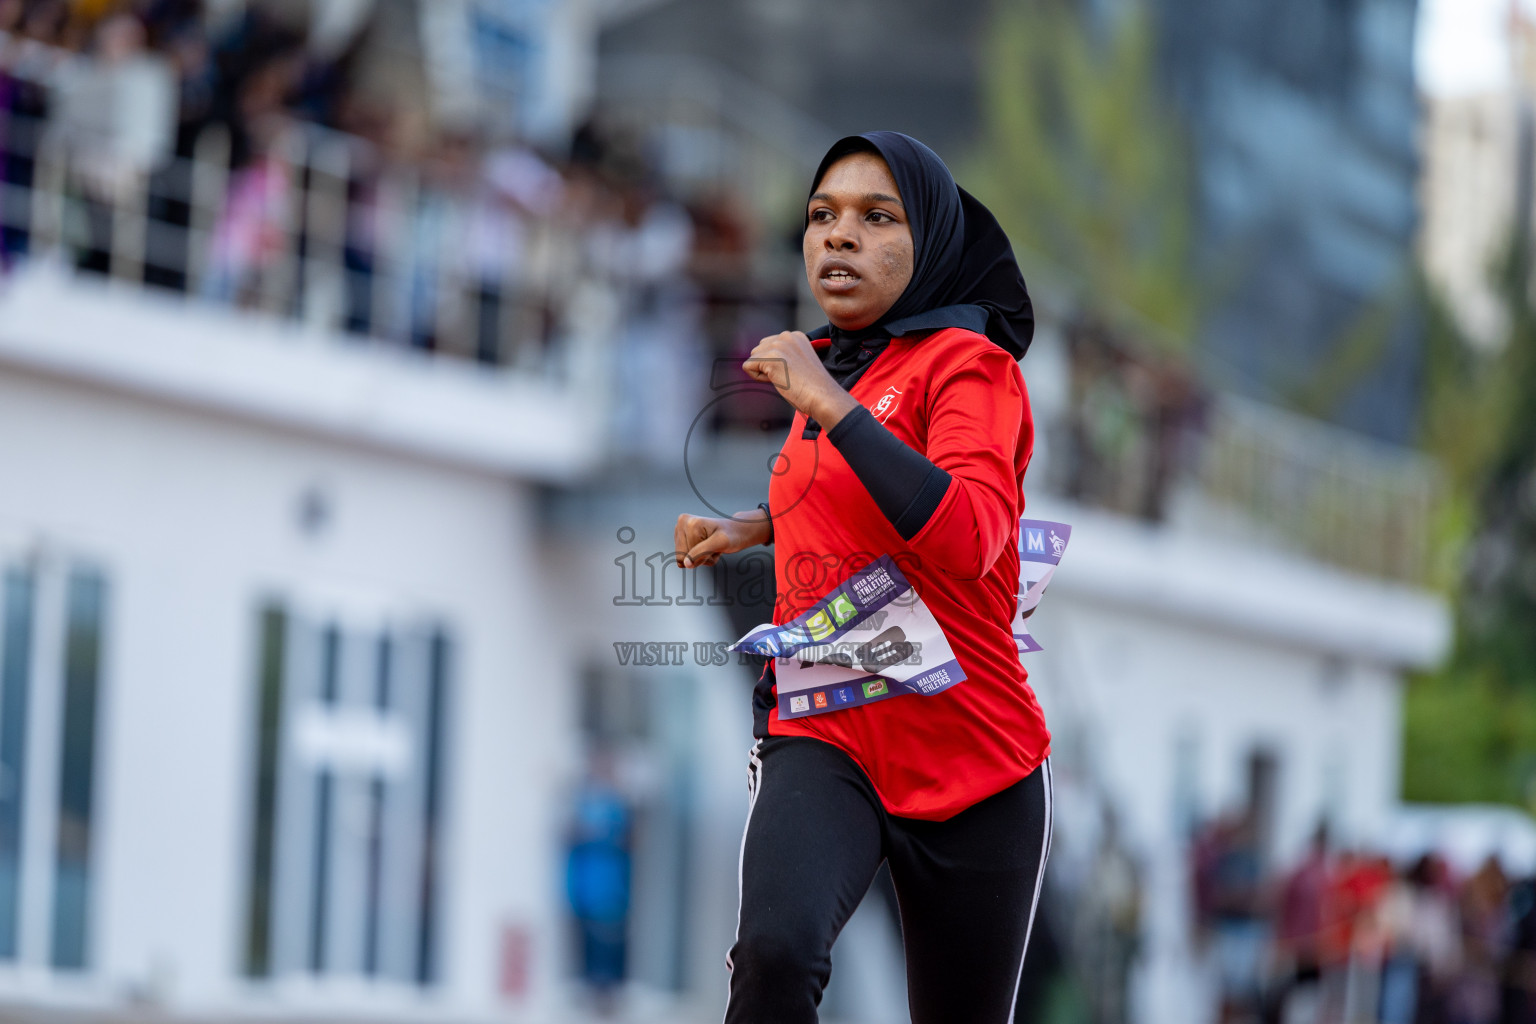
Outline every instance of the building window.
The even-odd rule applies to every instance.
[[[255,763],[244,971],[255,978],[300,974],[379,977],[425,986],[437,980],[444,726],[452,646],[443,628],[431,623],[362,627],[274,602],[260,612],[254,747]]]
[[[15,568],[5,570],[0,612],[0,958],[14,959],[18,952],[18,934],[23,798],[26,780],[26,721],[31,660],[33,585],[31,573]]]
[[[53,909],[52,962],[55,967],[80,968],[86,965],[87,913],[89,904],[98,691],[100,672],[102,610],[105,598],[103,581],[91,572],[77,571],[70,574],[66,594],[63,681],[62,732]]]
[[[89,967],[98,732],[97,717],[102,679],[103,645],[108,593],[104,577],[94,569],[49,558],[0,564],[0,959],[73,970]]]

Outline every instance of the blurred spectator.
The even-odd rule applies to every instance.
[[[408,326],[408,342],[414,349],[460,351],[464,322],[463,296],[458,289],[443,286],[450,280],[464,281],[468,271],[464,241],[473,218],[475,174],[477,158],[475,139],[461,131],[443,133],[422,167],[416,201],[410,206],[404,243],[409,260],[408,286],[399,294],[405,305],[400,317]]]
[[[177,91],[173,68],[163,56],[147,51],[147,31],[138,17],[127,12],[110,15],[98,26],[92,59],[67,62],[58,80],[59,125],[77,160],[75,167],[83,185],[92,197],[110,202],[126,201],[154,167],[171,155],[177,118]]]
[[[1392,876],[1378,908],[1377,923],[1382,946],[1380,968],[1379,1018],[1383,1024],[1412,1024],[1416,1016],[1420,984],[1420,951],[1413,934],[1415,894],[1406,872]]]
[[[567,864],[567,896],[579,936],[581,977],[596,999],[600,1012],[612,1012],[618,989],[627,975],[627,934],[630,903],[631,863],[631,811],[616,782],[613,756],[601,751],[592,757],[588,774],[576,798]]]
[[[1441,1021],[1449,1018],[1448,998],[1451,984],[1460,967],[1460,941],[1458,916],[1449,869],[1444,860],[1433,854],[1425,854],[1407,872],[1412,900],[1410,933],[1418,964],[1417,1019],[1421,1021]]]
[[[609,153],[606,170],[613,182],[613,198],[587,237],[587,261],[601,278],[619,287],[621,332],[614,351],[616,380],[626,383],[617,392],[613,435],[621,453],[643,456],[653,463],[680,462],[687,430],[702,404],[702,378],[706,357],[699,344],[697,292],[686,273],[693,247],[693,225],[685,210],[662,195],[636,152]]]
[[[1300,862],[1268,879],[1258,869],[1246,815],[1227,814],[1198,829],[1191,847],[1196,935],[1206,940],[1219,974],[1222,1020],[1260,1020],[1277,1024],[1536,1024],[1536,879],[1512,884],[1494,855],[1458,884],[1442,856],[1429,852],[1396,872],[1387,857],[1361,850],[1329,851],[1327,829],[1320,827]],[[1264,897],[1272,886],[1275,900]]]
[[[18,0],[0,1],[0,32],[16,34],[0,37],[0,184],[11,194],[24,195],[33,187],[36,171],[36,150],[44,120],[49,114],[49,94],[44,82],[54,62],[52,51],[35,43],[30,35],[37,15]],[[14,209],[9,201],[0,208],[0,273],[28,252],[32,224],[30,210]]]
[[[1511,909],[1514,920],[1511,947],[1505,969],[1500,1024],[1536,1024],[1536,881],[1526,880],[1512,890]]]
[[[1509,947],[1510,925],[1508,906],[1509,885],[1496,856],[1490,856],[1463,886],[1460,898],[1462,942],[1462,965],[1452,989],[1451,1015],[1456,1024],[1493,1024],[1499,1017],[1500,977],[1504,959]]]
[[[0,273],[40,247],[63,254],[77,267],[442,355],[546,375],[641,384],[615,389],[614,444],[629,461],[680,468],[684,439],[704,401],[710,347],[732,354],[793,323],[794,289],[780,281],[764,295],[752,282],[757,234],[747,205],[718,192],[690,209],[665,191],[640,140],[593,120],[575,133],[566,163],[559,166],[506,132],[468,114],[446,123],[426,94],[429,84],[409,41],[417,26],[391,5],[363,3],[343,25],[311,24],[302,5],[247,3],[211,19],[200,0],[0,0],[0,178],[9,201],[0,210]],[[703,322],[701,279],[713,290],[713,319]]]
[[[19,19],[19,34],[26,39],[48,45],[66,44],[79,35],[69,31],[70,19],[69,5],[63,0],[33,0],[29,3],[24,0],[22,13]]]
[[[493,149],[485,159],[476,213],[471,222],[468,244],[475,271],[477,293],[472,308],[475,359],[487,364],[527,362],[524,347],[531,337],[544,335],[543,317],[537,314],[537,292],[529,263],[534,234],[541,224],[559,216],[566,189],[558,172],[529,148],[511,142]]]
[[[1351,858],[1353,867],[1342,880],[1345,893],[1342,903],[1351,909],[1350,934],[1345,970],[1346,987],[1345,994],[1346,1019],[1380,1019],[1384,975],[1389,936],[1383,912],[1394,877],[1390,862],[1386,858],[1375,855],[1359,855]]]
[[[1154,522],[1167,517],[1171,489],[1180,470],[1191,464],[1190,444],[1203,414],[1204,396],[1185,368],[1142,351],[1107,325],[1083,316],[1068,325],[1071,391],[1062,486],[1071,498]]]
[[[1314,1014],[1321,998],[1325,901],[1327,897],[1330,864],[1326,823],[1317,827],[1305,858],[1284,881],[1280,894],[1276,932],[1276,1008],[1280,1021]]]
[[[286,121],[275,109],[252,121],[247,135],[253,152],[250,160],[231,175],[225,203],[214,233],[204,295],[243,306],[257,305],[263,291],[273,293],[283,285],[272,277],[278,273],[289,246],[288,225],[293,217],[291,166],[280,153]]]
[[[1246,810],[1217,818],[1195,841],[1195,889],[1199,916],[1198,931],[1208,937],[1215,963],[1220,996],[1220,1020],[1225,1021],[1243,1019],[1256,1013],[1261,1000],[1270,927],[1264,911],[1263,868],[1257,823],[1252,813]]]
[[[1099,849],[1086,880],[1084,899],[1076,914],[1082,932],[1078,941],[1083,970],[1087,980],[1092,1024],[1124,1024],[1130,1018],[1129,983],[1132,968],[1139,952],[1142,904],[1142,885],[1139,868],[1120,840],[1116,814],[1105,806]]]

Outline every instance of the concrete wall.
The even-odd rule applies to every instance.
[[[1042,502],[1033,514],[1074,523],[1073,541],[1031,627],[1046,650],[1024,658],[1053,730],[1060,834],[1051,869],[1069,886],[1082,881],[1099,838],[1101,805],[1114,808],[1125,844],[1144,866],[1144,957],[1137,986],[1146,1024],[1189,1024],[1192,1006],[1209,1006],[1209,965],[1192,949],[1187,836],[1190,825],[1241,807],[1247,798],[1249,756],[1261,750],[1274,758],[1275,776],[1270,858],[1280,868],[1295,862],[1320,819],[1328,819],[1336,843],[1378,844],[1398,800],[1401,756],[1401,690],[1404,667],[1429,663],[1443,651],[1450,631],[1443,603],[1413,590],[1352,577],[1291,557],[1207,541],[1199,536],[1149,528],[1082,509]]]
[[[448,727],[442,990],[428,1014],[481,1017],[497,1013],[502,928],[525,927],[533,937],[531,1009],[552,999],[558,890],[552,795],[570,768],[571,698],[554,669],[557,644],[538,585],[537,533],[528,488],[483,475],[150,403],[55,380],[3,370],[0,382],[0,534],[13,551],[53,550],[83,556],[104,570],[109,589],[99,740],[91,974],[84,986],[34,970],[0,971],[0,993],[78,991],[113,999],[134,988],[188,1007],[218,1007],[246,998],[237,977],[244,924],[259,601],[271,595],[337,609],[419,609],[443,620],[455,645]],[[250,1003],[275,1008],[292,1001],[359,1008],[400,993],[363,991],[360,985],[317,986],[307,980],[280,998],[266,987]],[[300,507],[309,491],[322,496],[330,515],[313,534],[300,527]]]

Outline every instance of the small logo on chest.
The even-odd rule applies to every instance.
[[[869,407],[876,420],[883,424],[887,421],[897,407],[902,392],[892,385]]]

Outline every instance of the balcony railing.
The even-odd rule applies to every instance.
[[[1051,459],[1052,485],[1076,500],[1154,522],[1168,522],[1206,535],[1291,551],[1362,574],[1422,585],[1432,580],[1431,538],[1444,484],[1437,465],[1423,454],[1197,383],[1180,362],[1153,358],[1097,326],[1070,323],[1065,333],[1069,356],[1070,397],[1058,422],[1045,425],[1062,457]]]
[[[1363,573],[1411,583],[1428,582],[1431,566],[1430,535],[1443,483],[1437,465],[1426,456],[1264,405],[1228,395],[1212,404],[1193,478],[1209,510],[1224,508],[1238,514],[1224,517],[1222,526],[1208,520],[1208,529],[1231,530],[1248,537],[1275,539],[1323,561]]]
[[[523,371],[559,375],[566,370],[565,341],[578,333],[586,342],[614,331],[634,287],[601,251],[600,221],[572,201],[562,176],[526,151],[433,154],[416,165],[391,159],[363,139],[286,118],[264,126],[260,150],[231,170],[231,132],[216,122],[200,132],[190,154],[141,167],[115,153],[111,139],[91,139],[52,116],[35,116],[0,105],[0,272],[41,256],[133,287],[154,287],[301,323],[308,327]],[[497,188],[496,174],[515,182],[509,189]]]

